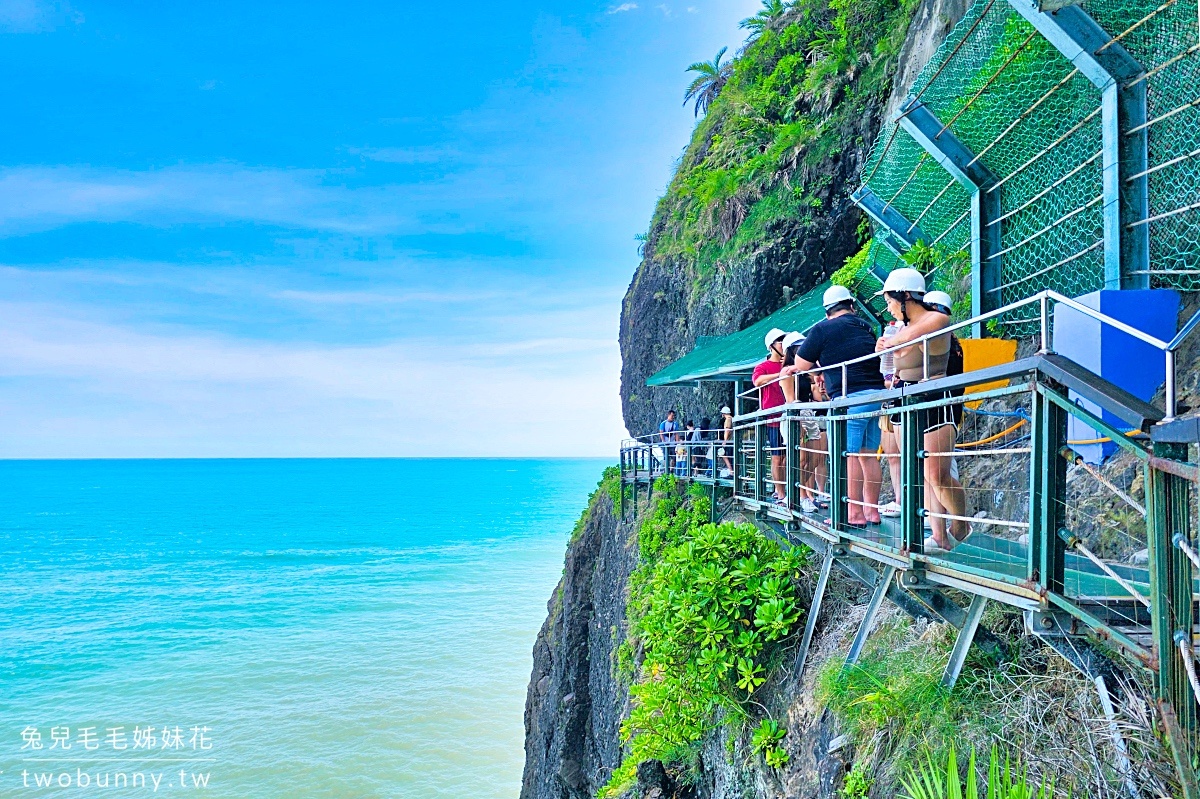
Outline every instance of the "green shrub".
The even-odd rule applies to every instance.
[[[950,647],[946,641],[923,642],[921,646],[905,646],[904,641],[911,628],[911,622],[901,619],[880,627],[855,666],[846,667],[836,658],[826,663],[817,678],[816,699],[835,713],[845,730],[857,741],[863,741],[886,729],[897,746],[911,748],[924,744],[936,749],[954,736],[965,710],[963,694],[953,694],[941,686],[940,681]]]
[[[839,793],[842,799],[865,799],[874,783],[873,779],[868,777],[861,763],[855,763],[854,767],[846,775]]]
[[[600,795],[617,796],[635,781],[637,764],[652,759],[683,765],[695,762],[703,737],[721,724],[749,720],[748,705],[781,655],[781,643],[794,629],[801,614],[793,582],[807,561],[808,549],[784,549],[748,524],[709,524],[709,499],[682,494],[673,477],[657,481],[658,502],[639,530],[640,565],[631,576],[628,609],[629,639],[618,653],[618,669],[632,680],[633,709],[622,727],[622,736],[629,744],[628,754]],[[752,746],[774,768],[787,763],[787,753],[777,744],[786,732],[772,721],[756,731]]]

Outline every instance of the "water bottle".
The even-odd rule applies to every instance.
[[[891,378],[894,374],[894,352],[890,350],[885,350],[880,357],[880,364],[879,371],[886,378]],[[897,322],[890,322],[884,329],[882,335],[883,339],[889,339],[897,334],[902,326]]]

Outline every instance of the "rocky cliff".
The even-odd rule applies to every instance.
[[[829,25],[852,24],[862,31],[859,38],[845,43],[862,51],[837,66],[841,80],[814,86],[812,70],[799,82],[783,113],[769,106],[756,115],[753,101],[731,100],[727,109],[718,99],[686,148],[675,179],[656,211],[643,246],[643,256],[624,298],[620,326],[623,414],[629,431],[636,435],[652,431],[669,407],[680,411],[683,419],[710,416],[733,395],[727,384],[705,384],[700,388],[646,388],[645,379],[692,349],[699,337],[729,334],[764,317],[835,272],[863,244],[858,230],[863,215],[848,199],[885,117],[895,110],[919,72],[966,9],[967,0],[922,0],[918,4],[866,0],[845,6],[857,9],[855,17],[829,19]],[[821,46],[809,42],[765,48],[760,40],[748,46],[733,69],[731,95],[743,64],[747,97],[756,90],[777,91],[788,60],[798,54],[811,62],[822,58]],[[746,126],[757,126],[758,139],[731,156],[728,141]],[[753,162],[778,149],[780,140],[789,145],[776,161],[740,172],[729,160]],[[722,192],[702,190],[714,174],[733,184]],[[798,119],[808,127],[792,138],[787,135]],[[801,14],[811,4],[803,3],[788,13]],[[787,33],[788,17],[776,23]]]

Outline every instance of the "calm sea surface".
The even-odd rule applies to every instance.
[[[0,796],[404,797],[408,799],[512,799],[517,796],[523,759],[523,705],[533,643],[561,568],[565,541],[605,463],[599,460],[217,460],[0,462]]]

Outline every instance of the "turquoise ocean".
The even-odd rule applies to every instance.
[[[366,797],[516,799],[523,760],[523,707],[534,641],[561,568],[569,532],[606,463],[602,460],[353,460],[0,461],[0,796]]]

